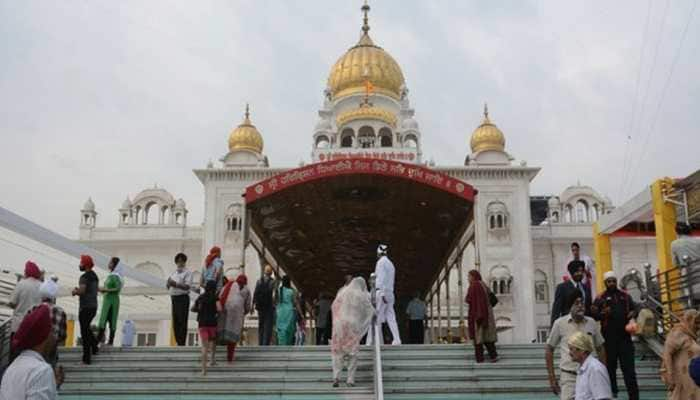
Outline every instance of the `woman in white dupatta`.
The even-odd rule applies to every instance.
[[[219,310],[218,341],[227,345],[227,360],[229,364],[233,362],[236,346],[241,340],[241,335],[244,325],[245,317],[251,310],[251,295],[247,285],[247,278],[243,273],[237,277],[235,281],[229,281],[222,289],[217,306]]]
[[[371,303],[365,280],[360,277],[356,277],[349,284],[339,290],[332,305],[332,313],[333,321],[332,328],[331,349],[333,365],[333,387],[339,387],[339,376],[345,362],[348,362],[347,371],[348,369],[347,386],[355,386],[355,375],[361,338],[367,331],[375,311]]]

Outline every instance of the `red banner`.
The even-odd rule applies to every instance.
[[[366,159],[355,158],[317,163],[284,172],[266,180],[261,181],[246,188],[245,199],[248,204],[262,198],[290,187],[314,180],[343,175],[360,174],[381,175],[406,179],[431,186],[450,193],[473,202],[476,191],[469,185],[460,180],[452,178],[442,173],[418,165],[380,159]]]

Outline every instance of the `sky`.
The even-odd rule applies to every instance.
[[[0,1],[0,205],[69,237],[77,238],[81,206],[91,196],[99,212],[98,226],[116,226],[117,211],[124,199],[156,184],[187,202],[190,224],[202,223],[204,199],[202,185],[191,171],[226,155],[228,134],[241,122],[246,101],[250,103],[252,121],[262,133],[271,167],[295,167],[310,160],[313,131],[330,67],[360,37],[361,0],[251,1]],[[505,133],[507,150],[515,159],[543,168],[530,187],[533,195],[558,194],[575,183],[589,185],[619,204],[662,176],[683,177],[697,170],[700,145],[700,12],[697,0],[621,1],[560,1],[370,0],[370,36],[396,59],[404,73],[421,130],[424,158],[440,165],[461,165],[469,151],[469,137],[480,122],[484,102],[488,102],[491,120]]]

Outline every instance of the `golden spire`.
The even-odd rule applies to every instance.
[[[244,122],[242,123],[249,125],[251,124],[249,117],[250,117],[249,104],[250,103],[246,103],[244,118]]]
[[[364,15],[363,19],[363,23],[362,30],[363,31],[365,35],[367,35],[370,28],[368,24],[368,12],[370,11],[370,7],[367,0],[365,0],[364,4],[361,8],[362,11]]]

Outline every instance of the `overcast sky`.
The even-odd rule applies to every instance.
[[[358,39],[361,25],[360,0],[314,1],[28,1],[0,0],[0,205],[70,237],[77,237],[80,207],[91,195],[99,211],[98,226],[116,226],[118,209],[123,199],[157,183],[188,203],[191,224],[202,223],[203,189],[191,170],[226,155],[228,133],[240,122],[246,101],[251,103],[252,119],[265,138],[265,151],[273,167],[297,166],[302,159],[309,161],[312,131],[330,67]],[[484,102],[488,101],[491,118],[506,134],[508,151],[518,159],[543,168],[532,184],[532,194],[557,194],[578,181],[590,185],[619,204],[659,176],[683,177],[699,168],[700,130],[700,10],[693,10],[698,0],[618,1],[435,1],[371,0],[370,34],[402,67],[423,136],[424,157],[443,165],[461,165],[469,149],[469,136],[479,123]],[[632,171],[623,180],[624,164]]]

